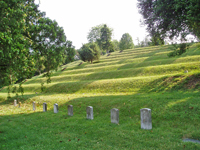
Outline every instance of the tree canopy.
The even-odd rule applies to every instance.
[[[78,51],[80,56],[83,61],[87,61],[93,63],[94,60],[98,60],[100,57],[100,50],[97,44],[93,42],[94,43],[88,43],[83,45],[79,51]]]
[[[156,34],[160,34],[161,38],[164,39],[164,37],[169,36],[170,38],[177,37],[180,35],[184,39],[186,35],[190,33],[198,37],[199,39],[200,35],[200,12],[199,14],[200,7],[199,3],[195,0],[188,0],[184,1],[176,0],[138,0],[138,6],[140,14],[142,14],[143,18],[144,18],[143,22],[146,26],[147,24],[147,29],[149,32],[151,36]]]
[[[129,49],[133,48],[134,46],[132,38],[130,35],[131,34],[126,33],[124,34],[123,34],[121,39],[119,43],[120,50]]]
[[[63,55],[66,49],[67,41],[63,28],[59,26],[57,22],[45,17],[45,13],[38,11],[38,5],[34,4],[34,0],[10,0],[8,1],[0,0],[0,11],[1,9],[0,18],[0,78],[1,86],[14,84],[18,80],[32,77],[36,71],[40,72],[41,68],[45,67],[47,77],[49,77],[47,81],[50,82],[50,70],[54,69],[56,70],[61,63],[62,63],[64,59]]]

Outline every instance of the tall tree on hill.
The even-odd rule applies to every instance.
[[[87,38],[89,42],[90,43],[94,42],[98,44],[99,48],[102,49],[103,47],[102,39],[101,38],[101,33],[102,35],[101,31],[103,27],[104,29],[104,24],[100,24],[100,25],[95,26],[91,28],[88,34]],[[107,28],[111,34],[113,31],[113,29],[108,27]]]
[[[126,33],[124,34],[123,34],[121,39],[119,43],[120,50],[129,49],[133,48],[134,46],[132,38],[130,35],[131,34]]]
[[[109,29],[106,24],[105,24],[103,28],[101,30],[101,39],[102,49],[108,52],[109,52],[109,49],[111,45],[111,39],[112,33]]]
[[[199,39],[200,35],[200,12],[199,14],[200,7],[199,3],[195,0],[177,1],[179,0],[138,0],[138,5],[139,11],[142,15],[144,19],[144,24],[148,25],[147,26],[147,30],[151,33],[151,29],[156,29],[158,34],[160,34],[162,39],[164,39],[164,37],[169,36],[170,38],[177,37],[178,37],[180,34],[182,39],[184,39],[186,35],[190,33],[198,37]]]

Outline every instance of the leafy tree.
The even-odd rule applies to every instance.
[[[133,48],[134,46],[132,38],[128,33],[124,33],[126,34],[123,34],[121,39],[119,43],[120,50],[129,49]]]
[[[34,67],[34,57],[31,53],[30,49],[32,44],[31,36],[34,34],[32,31],[33,24],[36,22],[34,21],[43,15],[39,12],[38,7],[34,2],[34,0],[10,0],[8,1],[0,0],[0,11],[1,9],[0,18],[0,65],[1,70],[0,77],[3,85],[13,84],[17,80],[20,78],[25,78],[31,76],[35,70]]]
[[[99,39],[100,39],[101,35],[101,29],[103,28],[103,24],[102,24],[92,27],[88,34],[87,38],[90,43],[95,42]]]
[[[160,34],[162,39],[164,39],[164,37],[169,36],[170,38],[177,37],[180,35],[184,39],[187,34],[191,33],[197,36],[198,37],[200,37],[200,12],[199,14],[200,7],[199,3],[195,0],[188,0],[184,1],[176,0],[144,0],[138,0],[138,5],[139,11],[142,15],[144,19],[144,24],[148,25],[147,26],[147,30],[151,33],[153,32],[151,31],[156,31],[156,33]]]
[[[111,45],[112,47],[111,43],[111,40],[112,32],[107,26],[105,23],[104,26],[101,30],[101,43],[102,49],[108,52],[109,52],[109,49]]]
[[[45,66],[46,72],[45,76],[48,76],[47,83],[49,83],[51,82],[50,78],[51,72],[49,71],[53,70],[57,70],[58,66],[63,62],[63,55],[64,51],[66,48],[66,36],[65,36],[63,28],[58,26],[58,23],[55,21],[50,20],[52,19],[47,18],[43,17],[45,18],[41,18],[38,20],[36,28],[37,34],[35,37],[34,42],[35,56],[40,57],[44,57],[44,59],[41,63]]]
[[[93,63],[94,60],[98,60],[100,57],[100,52],[99,48],[97,44],[93,42],[94,43],[90,43],[84,44],[78,52],[80,56],[83,61],[87,61]]]
[[[90,32],[88,34],[87,38],[90,43],[94,42],[97,43],[100,49],[103,49],[103,46],[104,44],[101,37],[102,37],[102,28],[104,28],[104,24],[100,24],[100,25],[95,26],[91,28]],[[108,32],[111,33],[113,32],[113,29],[108,27],[107,28]]]
[[[32,77],[36,70],[41,71],[42,66],[44,65],[47,71],[47,75],[50,79],[50,69],[57,69],[58,65],[62,62],[62,58],[66,43],[66,38],[64,34],[64,30],[58,26],[57,22],[44,17],[45,13],[40,12],[38,9],[38,5],[34,4],[34,0],[10,0],[8,1],[0,0],[0,11],[1,9],[0,18],[0,67],[1,71],[0,76],[1,85],[7,85],[11,85],[18,80]],[[20,83],[19,91],[23,94],[24,90],[23,91],[22,83]],[[11,86],[8,86],[8,94],[11,90]]]
[[[72,41],[67,41],[66,44],[66,48],[64,52],[65,62],[64,63],[66,64],[70,62],[73,62],[74,61],[74,57],[76,53],[75,48],[72,44]]]

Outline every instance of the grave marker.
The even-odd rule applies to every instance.
[[[147,108],[142,108],[144,109],[140,109],[141,123],[141,129],[145,129],[149,130],[152,129],[152,124],[151,113],[151,109]]]
[[[68,114],[69,116],[73,116],[73,105],[68,105]]]
[[[114,108],[112,109],[111,110],[111,123],[114,123],[119,124],[119,110],[115,108]]]
[[[14,100],[14,106],[17,106],[17,100]]]
[[[86,117],[88,119],[93,120],[93,107],[92,106],[88,106],[86,109],[87,114]]]
[[[43,112],[46,112],[47,110],[47,104],[45,103],[43,103]]]
[[[54,105],[54,113],[58,113],[58,104],[56,102]]]
[[[19,109],[21,106],[21,102],[19,102]]]
[[[33,111],[37,110],[36,109],[36,104],[37,103],[33,102]]]

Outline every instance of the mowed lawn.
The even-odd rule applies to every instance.
[[[117,52],[113,52],[110,56],[104,55],[97,61],[92,64],[85,62],[79,66],[80,60],[61,67],[57,72],[53,72],[51,84],[44,84],[44,91],[41,91],[41,82],[45,82],[46,79],[40,75],[27,80],[23,85],[25,93],[17,97],[12,93],[11,98],[7,99],[7,89],[5,88],[0,91],[0,149],[6,150],[22,149],[26,150],[33,149],[49,149],[123,149],[185,149],[192,150],[200,149],[200,143],[184,142],[182,140],[188,138],[196,140],[200,140],[200,95],[199,91],[200,87],[200,54],[199,43],[190,46],[189,50],[181,56],[170,58],[166,55],[171,51],[170,45],[140,48],[125,50],[121,53]],[[152,112],[152,130],[145,130],[141,129],[140,116],[140,108],[150,108]],[[110,111],[113,107],[119,109],[119,124],[115,124],[111,123]],[[86,120],[86,106],[92,106],[94,111],[94,120]],[[68,116],[67,105],[73,105],[74,115]],[[53,104],[58,103],[59,111],[56,115],[53,111]],[[13,105],[14,99],[22,103],[20,108]],[[48,111],[43,113],[43,103],[46,102]],[[32,102],[35,101],[37,106],[36,111],[33,111]],[[65,67],[65,71],[60,71]]]

